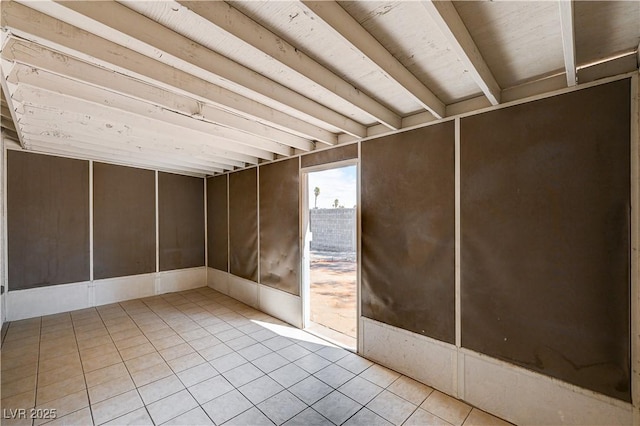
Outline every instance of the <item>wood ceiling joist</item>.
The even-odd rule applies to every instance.
[[[18,133],[4,128],[1,129],[1,130],[5,136],[6,137],[10,138],[16,141],[19,141]]]
[[[88,132],[81,129],[70,129],[69,123],[74,117],[67,115],[60,118],[59,126],[52,126],[44,120],[32,119],[25,120],[21,129],[28,147],[35,141],[43,143],[54,143],[82,149],[90,149],[101,152],[114,153],[120,152],[143,157],[153,161],[160,161],[170,164],[187,164],[200,166],[204,169],[211,167],[218,169],[232,170],[236,167],[220,163],[206,153],[206,150],[187,146],[176,147],[170,144],[152,143],[139,138],[123,137],[117,141],[94,132]]]
[[[379,67],[381,71],[404,88],[408,95],[430,112],[437,118],[443,118],[445,114],[445,105],[436,95],[419,80],[380,43],[335,1],[302,1],[304,6],[326,24],[328,28],[343,39],[352,48],[368,58]]]
[[[1,127],[5,129],[9,130],[17,134],[17,130],[12,120],[6,119],[3,116],[2,118]]]
[[[271,160],[275,158],[273,152],[243,144],[237,143],[195,130],[173,125],[156,119],[130,115],[126,112],[100,105],[67,95],[62,95],[49,90],[20,83],[14,94],[16,100],[20,102],[39,100],[34,103],[44,105],[64,111],[70,111],[92,115],[96,118],[103,117],[107,120],[130,124],[132,133],[147,129],[151,132],[173,138],[177,143],[190,143],[195,142],[215,148],[222,152],[233,152],[251,157],[256,157],[265,160]],[[284,156],[290,150],[282,150]]]
[[[10,83],[7,82],[6,77],[7,73],[13,69],[14,65],[13,63],[2,58],[0,58],[0,91],[2,95],[2,104],[0,108],[1,113],[0,120],[0,128],[4,129],[5,127],[1,125],[4,122],[12,122],[14,129],[12,130],[7,129],[8,134],[12,137],[15,133],[15,140],[19,142],[20,146],[24,148],[24,142],[22,137],[22,133],[18,131],[16,132],[19,122],[11,98],[11,93],[9,90]],[[3,32],[2,45],[4,46],[5,37]]]
[[[125,46],[153,57],[162,56],[165,63],[170,58],[176,59],[172,65],[185,71],[193,73],[195,68],[204,71],[197,75],[202,78],[204,74],[212,80],[224,85],[230,83],[238,87],[246,88],[262,96],[269,98],[286,107],[294,109],[325,123],[346,132],[360,131],[361,125],[349,118],[325,106],[265,77],[259,73],[243,66],[132,10],[114,1],[99,2],[57,2],[85,18],[84,29],[94,27],[96,22],[106,25],[114,32],[124,34],[129,41]],[[208,8],[218,2],[207,3]]]
[[[224,31],[267,55],[322,87],[330,91],[379,122],[392,129],[399,129],[401,125],[401,117],[393,111],[359,90],[313,59],[255,21],[240,12],[225,2],[210,2],[186,1],[179,0],[179,3]]]
[[[558,2],[559,8],[564,59],[566,74],[567,84],[569,87],[577,85],[577,69],[575,43],[574,16],[573,0],[561,0]]]
[[[46,97],[42,104],[31,101],[25,101],[20,104],[23,125],[38,123],[44,128],[56,129],[69,134],[82,133],[88,138],[93,134],[97,140],[102,138],[103,145],[116,145],[121,141],[129,141],[137,145],[151,148],[158,147],[167,147],[167,154],[184,150],[195,156],[212,156],[218,161],[231,167],[242,167],[247,164],[257,164],[258,158],[236,153],[231,153],[211,143],[211,139],[202,136],[190,131],[174,131],[170,129],[158,127],[156,132],[152,127],[147,130],[139,127],[129,126],[121,121],[117,121],[112,113],[98,115],[89,108],[60,108],[53,106]],[[21,85],[18,90],[18,94],[23,91],[28,90],[27,86]],[[231,157],[239,158],[236,161]]]
[[[116,93],[141,100],[188,117],[193,117],[193,121],[200,121],[204,118],[208,122],[232,129],[242,129],[243,133],[289,146],[304,151],[309,151],[314,148],[313,143],[307,139],[219,109],[182,95],[175,94],[140,81],[90,64],[49,49],[11,37],[4,50],[4,57],[40,70],[43,70]],[[194,118],[202,115],[202,119]]]
[[[178,162],[172,163],[143,156],[139,156],[132,153],[109,153],[98,150],[84,149],[51,141],[39,142],[41,141],[34,141],[30,143],[28,150],[48,154],[111,163],[170,172],[198,176],[210,175],[217,172],[211,170],[207,167],[201,166],[195,166],[184,164]]]
[[[11,112],[8,106],[2,105],[0,111],[0,116],[4,119],[12,121],[13,119]]]
[[[10,1],[3,5],[3,25],[9,29],[9,34],[13,34],[69,56],[110,69],[114,71],[192,98],[207,102],[240,115],[297,135],[332,145],[337,144],[337,134],[272,108],[171,66],[61,21],[26,6]],[[366,133],[365,127],[358,125],[358,132]]]
[[[234,170],[236,166],[230,165],[225,161],[219,163],[214,156],[207,155],[206,150],[199,150],[189,146],[182,146],[177,148],[168,144],[152,143],[140,138],[124,138],[116,143],[111,139],[98,135],[94,132],[84,132],[76,130],[70,131],[66,126],[52,126],[45,122],[37,120],[30,120],[25,122],[22,128],[28,147],[35,140],[50,143],[63,143],[78,149],[91,149],[102,152],[135,154],[143,156],[150,160],[163,162],[169,164],[188,164],[201,166],[205,168],[210,167],[223,170]],[[247,165],[237,166],[244,167]]]
[[[429,15],[437,25],[441,32],[446,38],[452,48],[471,75],[478,86],[493,105],[498,105],[501,101],[501,89],[470,34],[452,2],[447,0],[429,0],[421,2]]]
[[[19,64],[9,76],[9,80],[37,87],[69,97],[75,98],[95,104],[110,111],[115,110],[117,116],[123,116],[122,112],[134,114],[130,118],[140,117],[139,124],[160,129],[170,125],[186,132],[197,131],[214,139],[218,139],[228,150],[238,150],[238,144],[264,151],[288,156],[292,154],[291,147],[269,140],[259,138],[237,130],[220,127],[204,121],[198,120],[134,99],[113,92],[109,92],[43,71],[34,70],[29,67]]]

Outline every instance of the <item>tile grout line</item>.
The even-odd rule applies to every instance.
[[[42,330],[42,315],[40,318],[39,324],[38,353],[36,367],[36,379],[34,395],[34,400],[33,404],[34,408],[37,406],[38,390],[38,383],[40,375],[40,354],[41,350]],[[36,419],[31,419],[32,426],[34,425]]]
[[[97,309],[96,309],[103,323],[111,341],[116,348],[117,353],[129,375],[130,380],[131,380],[138,395],[143,404],[143,406],[149,415],[147,407],[139,393],[137,386],[130,371],[120,353],[120,351],[116,344],[116,343],[113,339],[112,334],[107,325],[104,321],[104,318],[101,312]],[[116,417],[108,420],[103,423],[107,423],[129,414],[134,411],[138,410],[139,408],[133,410]],[[124,311],[127,316],[133,321],[129,315],[119,302],[116,302],[117,306]],[[124,394],[131,391],[126,391],[116,395],[112,396],[105,400],[106,401],[113,398]],[[95,426],[95,419],[94,424]],[[114,365],[116,364],[111,364]]]
[[[145,402],[140,392],[139,387],[135,381],[129,368],[123,358],[117,346],[116,348],[128,373],[130,378],[139,397],[147,414],[151,420],[154,425],[156,424],[155,420],[154,420],[149,411],[148,405]],[[127,316],[133,323],[138,330],[146,337],[159,355],[158,350],[139,327],[135,320],[131,316],[124,306],[120,303],[117,305],[124,311]],[[139,409],[137,408],[116,418],[108,421],[111,421],[129,414]],[[111,332],[107,329],[111,337]],[[116,345],[115,342],[114,340],[114,345]],[[161,378],[157,380],[162,380]],[[151,382],[149,383],[155,383]],[[143,356],[145,355],[140,355]],[[138,358],[140,357],[135,357]]]
[[[89,405],[89,412],[91,416],[91,420],[95,426],[96,421],[93,415],[93,408],[91,402],[91,398],[89,395],[89,385],[87,382],[87,376],[84,370],[84,365],[82,362],[82,354],[80,351],[80,344],[78,341],[78,337],[76,334],[76,329],[75,325],[73,321],[73,315],[71,315],[71,327],[73,327],[73,335],[76,340],[76,345],[78,348],[78,357],[80,360],[80,368],[82,368],[82,377],[84,380],[84,384],[87,395],[87,402]],[[99,311],[95,308],[93,308],[102,322],[106,330],[107,326],[102,318]],[[107,334],[109,331],[107,328]]]

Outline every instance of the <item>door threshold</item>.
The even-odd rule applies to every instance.
[[[352,352],[357,353],[357,339],[335,330],[315,322],[310,321],[304,330],[309,333],[314,335],[335,345],[343,348]]]

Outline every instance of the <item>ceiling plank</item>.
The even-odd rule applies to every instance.
[[[23,65],[18,65],[9,77],[9,81],[14,81],[44,89],[62,95],[72,97],[93,103],[110,110],[123,111],[155,121],[143,120],[139,121],[159,130],[167,125],[171,125],[183,130],[195,130],[221,141],[227,141],[225,145],[232,150],[239,144],[287,156],[292,154],[291,147],[269,140],[259,138],[237,130],[219,126],[201,120],[197,120],[185,115],[179,114],[148,103],[90,86],[40,70],[35,70]]]
[[[569,87],[577,85],[577,66],[576,61],[575,38],[573,4],[573,0],[560,0],[558,3],[559,7],[560,19],[564,58],[566,74],[567,84]]]
[[[0,61],[0,86],[4,95],[4,99],[7,104],[7,106],[2,105],[1,109],[2,113],[2,117],[6,120],[10,120],[14,125],[18,123],[18,119],[10,95],[9,87],[10,85],[6,79],[6,73],[12,71],[14,64],[2,58]],[[17,139],[21,146],[25,146],[21,131],[17,133]],[[5,34],[3,30],[3,39]]]
[[[175,94],[121,74],[115,73],[40,46],[11,37],[10,42],[5,46],[4,57],[26,65],[79,81],[117,93],[142,100],[200,121],[204,119],[208,122],[233,129],[240,129],[243,133],[276,142],[304,151],[314,150],[314,145],[310,140],[219,109],[213,106],[182,95]],[[202,115],[202,119],[195,118]]]
[[[12,120],[5,119],[3,116],[1,122],[0,126],[5,129],[9,130],[17,134],[17,130]]]
[[[614,58],[588,66],[580,67],[577,72],[578,74],[577,78],[581,85],[582,84],[608,77],[610,77],[638,70],[639,66],[639,50],[635,49],[625,54],[618,55]]]
[[[246,88],[260,95],[271,99],[288,108],[292,108],[327,124],[347,131],[341,127],[359,128],[360,124],[347,117],[268,78],[207,48],[168,28],[114,1],[86,2],[57,2],[67,10],[63,15],[69,16],[69,11],[75,11],[80,18],[73,24],[91,32],[98,22],[108,27],[110,35],[117,37],[117,32],[126,36],[122,41],[123,45],[151,57],[161,57],[163,62],[168,63],[172,57],[171,65],[178,68],[226,87]],[[33,5],[29,2],[29,7],[49,9],[51,3],[43,2]],[[211,6],[218,2],[206,2],[207,6]],[[194,70],[202,71],[194,74]]]
[[[334,145],[337,141],[336,134],[300,119],[238,94],[171,66],[114,43],[18,3],[11,1],[3,4],[3,21],[8,33],[32,41],[56,51],[140,80],[214,105],[300,136]],[[366,128],[359,124],[353,128],[349,126],[347,133],[357,135],[366,134]]]
[[[159,160],[129,153],[122,153],[112,154],[98,150],[94,150],[90,148],[80,150],[78,146],[63,142],[32,140],[27,149],[29,151],[81,159],[122,165],[192,175],[200,177],[213,174],[216,170],[211,170],[206,167],[164,162]]]
[[[7,119],[8,120],[13,121],[14,119],[8,106],[5,106],[3,104],[0,110],[0,115],[3,119]]]
[[[58,95],[48,94],[44,90],[27,86],[21,84],[16,92],[17,98],[21,100],[21,124],[28,120],[37,120],[53,129],[57,128],[63,132],[68,129],[57,127],[65,124],[65,117],[73,117],[66,121],[70,131],[80,128],[93,129],[96,136],[105,135],[110,138],[104,141],[108,144],[117,144],[121,140],[128,138],[137,138],[139,144],[162,144],[176,151],[186,147],[191,147],[196,150],[193,155],[201,155],[207,153],[234,166],[241,166],[245,163],[254,164],[258,162],[257,158],[247,154],[234,152],[213,143],[211,138],[197,132],[184,129],[172,129],[157,122],[156,127],[136,125],[126,114],[119,114],[114,111],[102,110],[97,106]],[[259,158],[266,160],[273,160],[275,156],[267,152],[249,149],[250,154],[259,154]]]
[[[191,147],[185,146],[177,149],[157,141],[151,141],[128,137],[115,143],[91,132],[82,129],[78,130],[66,125],[64,129],[52,127],[45,122],[37,120],[28,120],[23,125],[24,137],[31,142],[34,138],[46,142],[63,142],[70,146],[74,146],[79,149],[91,148],[102,152],[114,154],[122,153],[139,155],[150,160],[163,162],[169,164],[187,164],[218,168],[225,170],[232,170],[237,167],[224,162],[220,162],[202,150],[199,152]]]
[[[445,104],[419,80],[380,43],[335,1],[302,1],[303,5],[314,14],[354,49],[360,52],[374,63],[391,79],[395,81],[406,90],[407,94],[413,98],[427,110],[437,118],[443,118],[445,114]]]
[[[451,1],[446,0],[423,1],[422,3],[427,11],[449,43],[452,48],[462,62],[484,94],[488,98],[492,105],[496,105],[500,103],[501,99],[501,89],[496,80],[477,47],[473,39]]]
[[[18,134],[17,132],[11,131],[7,129],[1,129],[1,131],[5,137],[12,139],[15,141],[19,141]]]
[[[401,125],[401,117],[388,108],[359,90],[349,83],[293,46],[283,39],[225,2],[220,1],[214,2],[185,1],[179,0],[178,3],[235,37],[264,53],[333,93],[381,123],[392,129],[399,129]]]
[[[171,165],[177,170],[181,169],[197,168],[205,172],[222,172],[232,170],[227,167],[222,167],[217,163],[208,161],[205,159],[197,160],[187,157],[181,157],[177,156],[169,159],[161,153],[148,149],[142,149],[137,151],[120,147],[110,149],[106,147],[95,144],[88,143],[84,140],[78,139],[63,139],[45,132],[37,135],[27,134],[32,148],[38,147],[55,146],[68,148],[66,152],[71,153],[75,150],[78,154],[91,152],[103,156],[107,155],[113,158],[120,158],[126,162],[130,162],[135,159],[137,164],[151,165],[155,164],[164,165]],[[37,127],[32,130],[37,131]]]

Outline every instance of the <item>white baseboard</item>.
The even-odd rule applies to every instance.
[[[629,404],[483,355],[363,317],[363,355],[392,369],[423,382],[443,392],[464,400],[471,404],[517,424],[562,425],[631,425],[633,420],[633,406]]]
[[[90,306],[89,289],[89,282],[74,283],[42,287],[22,290],[10,291],[6,293],[6,321],[15,321],[35,317],[60,313],[86,308]]]
[[[633,409],[632,405],[513,365],[470,351],[462,349],[461,354],[464,358],[465,400],[472,404],[483,408],[494,413],[504,413],[503,417],[519,424],[555,425],[559,424],[578,425],[632,425]]]
[[[226,295],[229,295],[229,274],[228,272],[215,269],[211,268],[207,268],[207,283],[208,287],[212,288]]]
[[[456,396],[455,370],[456,366],[455,346],[445,343],[382,323],[362,317],[363,333],[362,333],[364,357],[374,360],[395,370],[438,389],[447,394]]]
[[[182,291],[207,286],[207,274],[206,267],[197,267],[195,268],[188,268],[161,272],[157,274],[158,278],[158,282],[156,288],[156,294],[161,294],[171,292]]]
[[[259,309],[264,312],[269,314],[298,328],[302,328],[302,309],[301,298],[292,294],[260,284],[259,287]]]
[[[151,296],[155,294],[155,285],[156,273],[151,273],[132,276],[120,277],[98,280],[94,281],[95,306],[97,306],[139,298]]]
[[[207,286],[206,267],[200,267],[154,273],[98,280],[91,282],[74,283],[21,290],[10,291],[6,293],[6,321],[13,321],[71,311],[171,292]]]
[[[258,309],[272,316],[288,323],[298,328],[302,328],[302,308],[300,296],[296,296],[282,291],[235,276],[227,272],[218,270],[211,268],[207,268],[207,283],[209,287]]]
[[[258,284],[252,281],[238,277],[232,274],[228,274],[228,295],[233,298],[255,308],[258,308]]]

